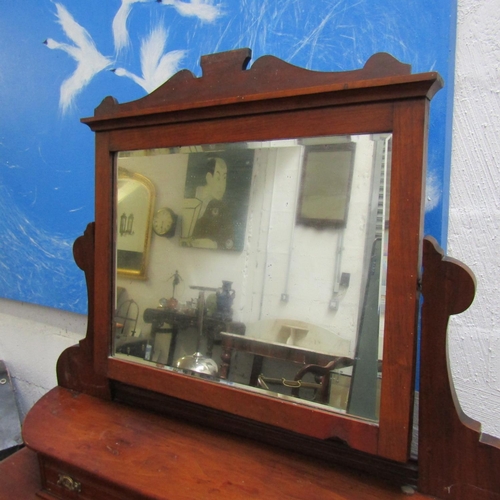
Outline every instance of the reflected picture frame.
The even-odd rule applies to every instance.
[[[137,173],[131,173],[127,170],[119,167],[118,174],[116,223],[117,227],[116,258],[117,275],[144,280],[147,279],[147,266],[149,258],[149,251],[151,239],[152,221],[155,199],[155,185],[146,177]],[[120,189],[122,193],[122,199],[120,202]]]
[[[191,153],[189,157],[186,176],[182,225],[181,246],[237,251],[241,252],[244,246],[254,158],[254,149],[226,149],[222,147],[218,149]]]
[[[314,227],[319,229],[331,227],[336,228],[346,227],[351,189],[356,145],[352,142],[342,142],[342,143],[317,146],[307,146],[305,151],[297,209],[296,223],[303,225]]]

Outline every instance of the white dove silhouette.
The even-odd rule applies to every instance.
[[[112,25],[112,29],[115,49],[117,54],[118,54],[126,47],[130,44],[129,34],[127,28],[127,20],[133,4],[136,3],[142,3],[152,1],[150,0],[121,0],[121,5],[113,19]]]
[[[178,71],[179,64],[186,52],[183,50],[177,50],[169,52],[165,54],[164,52],[167,40],[167,33],[162,25],[158,25],[141,43],[141,64],[142,78],[122,68],[117,68],[112,70],[116,75],[127,77],[131,79],[149,93],[156,89]]]
[[[90,35],[82,26],[78,24],[62,4],[55,3],[58,21],[66,35],[75,45],[61,43],[49,38],[44,43],[51,49],[59,49],[64,51],[70,55],[77,63],[77,67],[73,74],[62,83],[60,90],[60,106],[64,114],[71,105],[76,95],[86,86],[97,73],[103,70],[111,65],[111,59],[101,54],[97,49]]]
[[[191,0],[187,2],[179,0],[156,0],[160,3],[174,7],[182,16],[192,16],[197,17],[201,20],[207,22],[212,22],[220,15],[220,11],[218,7],[213,5],[210,0]]]

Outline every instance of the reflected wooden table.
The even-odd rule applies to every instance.
[[[313,350],[286,344],[271,342],[227,332],[220,332],[219,335],[221,339],[222,351],[221,359],[222,363],[219,373],[220,379],[227,379],[229,374],[232,354],[234,350],[253,354],[255,356],[249,383],[253,386],[257,385],[257,380],[262,368],[262,361],[264,357],[278,359],[293,362],[304,365],[311,365],[323,367],[331,366],[333,362],[342,361],[342,367],[353,365],[353,359],[347,358],[331,354],[318,352]]]
[[[145,323],[151,324],[151,336],[154,338],[157,333],[166,332],[171,333],[172,337],[167,365],[173,365],[174,358],[173,358],[179,331],[192,327],[198,328],[198,314],[196,310],[190,313],[180,312],[174,309],[146,308],[143,317]],[[218,335],[222,330],[229,330],[235,332],[240,332],[236,335],[243,335],[245,331],[245,325],[241,323],[229,321],[223,321],[219,319],[204,315],[202,325],[203,334],[207,339],[207,349],[206,356],[211,357],[214,343]]]

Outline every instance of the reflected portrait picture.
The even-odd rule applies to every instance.
[[[199,248],[206,248],[239,251],[243,250],[251,185],[254,150],[225,150],[190,154],[187,169],[184,198],[181,245]]]

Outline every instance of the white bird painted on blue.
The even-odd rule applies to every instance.
[[[188,16],[196,17],[205,22],[212,22],[221,14],[220,9],[209,0],[191,0],[188,2],[180,0],[156,0],[163,5],[173,6],[178,12],[180,14],[184,16]]]
[[[90,35],[82,26],[78,24],[62,4],[55,3],[58,21],[67,37],[75,44],[60,43],[50,38],[43,42],[51,49],[59,49],[64,51],[72,57],[77,63],[77,67],[73,74],[62,83],[60,90],[60,106],[63,113],[67,111],[76,96],[92,79],[96,74],[110,66],[112,62],[110,58],[103,55],[98,51]]]
[[[127,21],[132,8],[132,5],[136,3],[142,3],[149,2],[152,0],[121,0],[121,4],[112,21],[112,28],[115,50],[117,54],[118,54],[131,43],[130,42],[127,26]]]
[[[161,85],[178,71],[180,62],[187,52],[183,50],[175,50],[170,52],[164,53],[167,40],[167,33],[162,25],[157,25],[147,37],[142,40],[141,45],[141,68],[142,76],[138,76],[123,68],[118,68],[111,70],[117,75],[129,78],[139,85],[148,93],[150,93]]]

